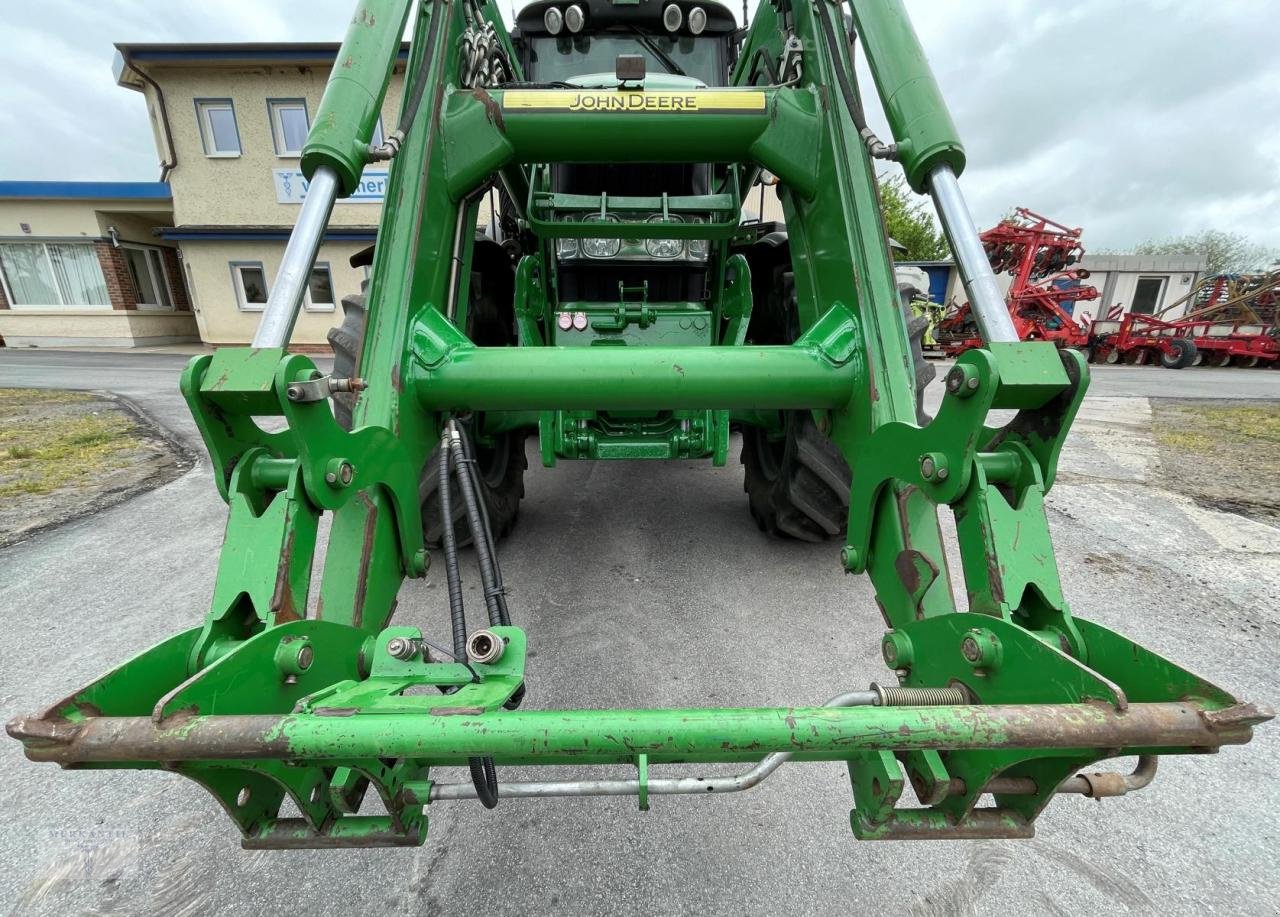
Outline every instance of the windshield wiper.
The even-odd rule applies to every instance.
[[[672,57],[647,35],[632,25],[630,30],[641,44],[665,67],[668,73],[680,76],[688,76]]]

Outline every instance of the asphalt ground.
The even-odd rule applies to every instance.
[[[397,914],[735,914],[900,912],[914,914],[1273,913],[1280,896],[1280,726],[1260,727],[1252,744],[1208,756],[1165,757],[1153,787],[1120,800],[1058,799],[1038,821],[1038,838],[1025,842],[861,843],[850,836],[848,775],[839,764],[788,765],[749,794],[711,798],[656,798],[646,814],[629,799],[504,801],[492,813],[468,802],[431,806],[431,836],[420,850],[244,852],[230,823],[206,792],[177,776],[155,772],[67,771],[26,761],[17,742],[0,740],[0,898],[17,914],[347,914],[363,911]],[[758,533],[746,510],[736,450],[723,470],[704,463],[573,463],[530,470],[519,526],[501,550],[513,618],[530,633],[529,708],[809,704],[886,677],[877,649],[882,627],[868,580],[841,575],[834,549],[774,541]],[[1048,509],[1064,585],[1074,613],[1113,628],[1253,702],[1280,703],[1280,529],[1210,509],[1151,485],[1148,397],[1280,398],[1280,371],[1096,367],[1091,395],[1069,443]],[[204,462],[185,477],[116,507],[0,551],[0,716],[32,712],[203,616],[210,595],[226,514]],[[106,389],[128,398],[197,451],[200,446],[176,387],[182,356],[0,351],[0,385]],[[434,575],[402,589],[397,621],[445,634],[444,587]],[[481,606],[473,572],[467,589],[473,609]]]

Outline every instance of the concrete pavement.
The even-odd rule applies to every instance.
[[[431,836],[421,850],[246,853],[211,797],[180,778],[160,773],[59,770],[25,761],[16,742],[0,741],[0,895],[19,914],[354,913],[760,914],[882,911],[918,914],[1271,913],[1279,896],[1280,726],[1262,727],[1251,745],[1206,757],[1165,758],[1152,788],[1116,801],[1059,800],[1040,820],[1035,841],[920,844],[855,842],[848,829],[849,789],[845,768],[830,763],[786,767],[765,785],[742,796],[655,800],[652,812],[638,813],[633,800],[504,801],[494,813],[461,802],[431,808]],[[885,676],[876,645],[882,628],[867,579],[842,576],[831,549],[767,540],[746,513],[736,454],[725,470],[700,463],[562,463],[554,470],[531,468],[519,526],[502,551],[514,619],[531,633],[530,707],[806,704]],[[1280,371],[1100,367],[1048,506],[1066,591],[1077,614],[1116,629],[1253,701],[1280,702],[1279,530],[1194,505],[1150,485],[1146,397],[1280,397]],[[34,710],[200,617],[210,595],[225,512],[204,463],[183,480],[1,552],[0,716]],[[182,357],[0,352],[0,384],[103,388],[128,396],[189,443],[196,435],[175,388]],[[403,589],[398,621],[444,632],[444,587],[433,577]],[[472,608],[480,604],[473,573],[468,579]]]

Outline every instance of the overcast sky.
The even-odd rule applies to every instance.
[[[1012,206],[1028,206],[1071,225],[1084,226],[1087,247],[1121,249],[1148,239],[1211,228],[1244,233],[1258,242],[1280,250],[1280,22],[1273,0],[908,0],[908,6],[970,155],[963,182],[979,227],[990,225]],[[114,86],[111,70],[114,41],[266,41],[339,40],[354,0],[6,0],[0,7],[7,61],[0,89],[0,179],[89,180],[155,180],[157,158],[140,95]]]

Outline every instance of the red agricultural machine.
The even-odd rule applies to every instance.
[[[1280,299],[1280,269],[1251,275],[1218,275],[1204,279],[1187,295],[1154,315],[1128,313],[1118,320],[1098,320],[1092,324],[1091,358],[1096,361],[1137,365],[1159,362],[1168,369],[1202,365],[1251,367],[1280,365],[1280,329],[1277,325],[1277,303]],[[1187,313],[1178,319],[1162,318],[1185,306]]]
[[[1024,208],[1018,208],[1014,214],[980,236],[994,272],[1014,275],[1005,300],[1021,340],[1047,340],[1063,347],[1085,349],[1089,343],[1089,327],[1074,317],[1068,306],[1076,302],[1096,299],[1100,293],[1093,287],[1080,284],[1089,276],[1089,271],[1072,267],[1083,258],[1080,228],[1070,228]],[[984,345],[967,302],[943,318],[933,334],[947,356],[955,356]]]

